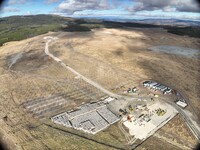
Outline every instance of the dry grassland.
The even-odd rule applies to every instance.
[[[0,115],[1,137],[8,139],[6,144],[12,146],[12,149],[58,149],[56,148],[65,149],[112,149],[119,148],[128,149],[125,138],[116,125],[113,125],[104,131],[94,135],[88,135],[84,133],[54,125],[53,126],[62,130],[56,129],[45,124],[52,124],[48,121],[48,117],[63,110],[74,108],[84,102],[95,101],[105,96],[105,94],[91,86],[57,64],[50,58],[45,55],[44,50],[45,42],[42,38],[47,35],[56,36],[60,39],[50,44],[50,52],[51,52],[80,73],[100,84],[109,90],[128,84],[139,86],[141,81],[151,78],[181,91],[188,97],[190,106],[187,109],[194,111],[200,117],[199,93],[200,89],[199,76],[199,60],[192,59],[179,56],[153,52],[148,50],[149,47],[159,45],[173,45],[199,49],[200,45],[200,40],[198,39],[174,35],[167,32],[161,29],[137,29],[125,28],[123,29],[100,29],[85,33],[66,33],[62,32],[54,33],[50,33],[25,40],[17,42],[10,42],[0,48]],[[52,96],[58,94],[63,94],[69,101],[58,110],[47,113],[44,113],[44,120],[40,120],[32,115],[24,106],[27,102],[38,98]],[[175,138],[177,143],[184,144],[189,147],[194,147],[195,140],[180,117],[176,117],[168,124],[159,131],[165,137]],[[162,149],[163,144],[170,149],[181,149],[160,138],[152,136],[137,149]],[[9,68],[12,63],[12,59],[20,53],[22,53],[22,57],[19,59]],[[173,132],[172,128],[177,131],[177,134],[169,135]],[[46,109],[50,106],[42,105],[42,109]],[[189,140],[185,142],[188,136]],[[175,124],[178,124],[176,128]]]

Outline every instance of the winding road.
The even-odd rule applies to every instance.
[[[104,93],[112,97],[119,98],[123,99],[124,97],[111,92],[104,88],[102,86],[95,82],[82,75],[72,68],[68,66],[60,59],[56,57],[52,54],[49,51],[48,46],[49,48],[49,43],[53,40],[57,40],[57,38],[56,37],[52,37],[48,36],[49,37],[44,37],[45,40],[49,40],[46,43],[45,47],[45,51],[46,55],[50,56],[53,59],[57,62],[59,63],[65,68],[73,73],[77,76],[82,79],[88,83],[92,85],[103,92]]]
[[[179,113],[183,118],[190,129],[198,141],[199,143],[200,141],[200,127],[198,125],[191,117],[188,113],[189,112],[187,112],[178,106],[173,104],[175,103],[172,102],[169,104],[173,105],[173,106]]]

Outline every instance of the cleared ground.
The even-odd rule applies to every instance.
[[[147,113],[143,112],[142,114],[149,114],[150,112],[153,113],[149,119],[150,119],[148,122],[144,120],[142,122],[141,120],[143,119],[131,115],[132,119],[132,121],[127,120],[127,117],[124,117],[123,120],[124,121],[123,124],[129,129],[129,133],[136,138],[142,140],[148,137],[154,133],[157,130],[170,120],[172,118],[176,115],[177,111],[172,107],[171,106],[166,104],[162,104],[158,102],[154,104],[146,107],[149,109]],[[160,109],[159,108],[167,112],[161,116],[159,116],[155,113],[156,109]]]

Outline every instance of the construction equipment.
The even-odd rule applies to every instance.
[[[123,114],[124,112],[124,110],[120,109],[119,108],[119,112]]]
[[[137,92],[137,90],[135,86],[133,89],[132,87],[132,92],[135,93]]]
[[[127,91],[128,93],[132,93],[132,91],[130,87]]]
[[[125,110],[121,109],[119,109],[119,111],[121,114],[125,115],[129,112],[127,112],[125,108]]]
[[[159,116],[163,116],[166,112],[166,111],[160,108],[156,110],[157,115]]]
[[[132,122],[130,114],[129,116],[128,114],[127,119],[128,121]]]
[[[128,107],[130,111],[133,111],[134,110],[132,106],[130,104],[129,107]]]
[[[154,94],[154,98],[155,96],[156,98],[160,96],[156,94]]]
[[[132,88],[133,89],[129,88],[127,91],[127,93],[135,93],[139,90],[136,89],[136,87]]]

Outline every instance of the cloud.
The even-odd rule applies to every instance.
[[[55,3],[61,1],[59,0],[46,0],[47,4]]]
[[[109,4],[108,0],[66,0],[59,4],[59,5],[57,9],[60,13],[61,12],[69,14],[73,14],[74,12],[86,10],[103,10],[108,9],[110,8],[110,4]]]
[[[28,11],[23,15],[33,15],[34,13],[30,11]]]
[[[157,10],[161,10],[169,12],[170,11],[189,12],[200,12],[200,10],[198,4],[196,0],[134,0],[135,4],[134,2],[133,5],[127,9],[128,11],[133,12],[141,11],[145,10],[150,11]]]
[[[4,12],[20,12],[20,10],[16,8],[10,7],[4,7],[2,11],[2,12],[6,13]]]
[[[30,0],[9,0],[8,3],[10,5],[19,4],[23,4],[27,2],[28,1]]]
[[[140,11],[136,12],[133,14],[132,15],[134,16],[148,18],[161,18],[172,19],[170,18],[177,19],[185,19],[196,20],[200,20],[200,15],[199,17],[198,13],[193,13],[193,15],[190,14],[189,16],[187,12],[177,12],[173,13],[163,12],[157,13],[146,11],[142,11],[138,12]]]
[[[143,11],[147,11],[152,12],[150,11],[160,10],[164,12],[200,12],[199,6],[198,5],[197,0],[129,0],[129,2],[125,2],[121,0],[111,0],[113,1],[107,0],[63,0],[58,6],[55,11],[55,12],[60,13],[62,13],[66,15],[70,15],[77,14],[76,12],[81,12],[81,11],[85,12],[87,10],[95,11],[104,10],[109,10],[121,8],[133,14],[133,13]],[[58,1],[59,0],[46,0],[50,2]]]

